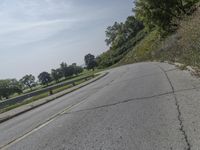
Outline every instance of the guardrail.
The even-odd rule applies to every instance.
[[[0,102],[0,109],[2,109],[8,106],[23,102],[31,98],[31,97],[39,95],[44,93],[49,92],[49,95],[52,95],[53,94],[53,90],[64,86],[72,84],[74,86],[77,84],[75,83],[83,80],[87,80],[93,77],[94,77],[94,75],[90,75],[79,79],[68,81],[63,82],[55,85],[51,86],[38,90],[25,94],[21,95],[17,97],[11,98]]]

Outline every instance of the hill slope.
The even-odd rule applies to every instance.
[[[196,11],[190,16],[185,17],[180,23],[179,29],[173,34],[168,36],[164,38],[159,37],[159,32],[155,30],[151,32],[127,53],[116,65],[120,65],[137,62],[144,61],[149,61],[154,60],[165,61],[165,60],[173,62],[179,62],[184,64],[193,66],[200,67],[200,12],[200,7],[198,7]]]

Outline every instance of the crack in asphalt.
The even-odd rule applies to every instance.
[[[142,97],[134,98],[127,99],[120,101],[118,101],[118,102],[105,105],[103,105],[99,106],[86,109],[79,110],[77,111],[73,111],[65,113],[64,113],[61,115],[76,113],[80,112],[93,110],[107,107],[111,107],[119,104],[130,102],[132,101],[145,100],[158,97],[168,95],[177,93],[185,91],[189,91],[197,89],[198,88],[190,88],[188,89],[179,90],[172,92],[174,91],[171,91],[159,94],[146,97]],[[86,97],[88,98],[91,96]]]
[[[99,106],[86,109],[75,111],[71,112],[63,113],[63,115],[66,114],[71,114],[73,113],[86,111],[98,109],[106,107],[110,107],[116,105],[129,102],[132,101],[142,100],[149,99],[162,96],[173,94],[173,95],[177,103],[178,101],[175,95],[177,93],[186,91],[199,90],[200,88],[200,87],[187,88],[185,89],[177,90],[175,91],[170,80],[168,80],[170,84],[171,88],[172,86],[172,91],[167,92],[158,94],[156,95],[149,96],[143,97],[131,98],[119,101],[118,102],[105,105],[103,105]],[[111,80],[111,81],[103,86],[97,88],[93,88],[98,90],[94,93],[96,93],[102,89],[110,85],[112,85],[112,83],[116,80]],[[151,73],[153,74],[148,74],[141,77],[139,77],[136,79],[146,77],[154,74],[156,73]],[[89,95],[87,98],[84,99],[86,99],[90,97]],[[179,106],[177,109],[180,110]],[[178,103],[175,104],[178,106]],[[118,83],[118,82],[114,82],[117,83]],[[120,82],[122,81],[118,81]]]
[[[191,145],[188,139],[188,137],[186,131],[184,130],[184,126],[183,122],[182,117],[180,106],[177,98],[176,95],[173,84],[172,83],[167,73],[162,67],[158,65],[158,67],[162,70],[166,77],[172,89],[172,93],[174,97],[175,101],[175,104],[177,108],[178,114],[178,118],[180,126],[180,129],[179,129],[182,133],[184,137],[184,139],[187,145],[187,150],[191,150]]]
[[[155,95],[146,97],[134,98],[132,98],[121,101],[114,103],[103,105],[91,108],[81,110],[68,112],[62,114],[62,115],[67,114],[72,114],[80,112],[94,110],[102,108],[109,107],[125,103],[133,101],[144,100],[153,98],[167,95],[173,94],[172,90],[171,92],[168,92]]]
[[[157,74],[159,73],[150,73],[148,74],[147,74],[133,78],[134,79],[131,79],[131,81],[137,80],[143,78],[152,76]],[[117,84],[115,83],[126,82],[130,80],[130,79],[126,79],[116,82],[113,83]],[[161,73],[160,72],[160,74],[161,74]]]

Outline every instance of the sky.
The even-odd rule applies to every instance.
[[[43,71],[49,72],[54,68],[58,68],[61,62],[66,62],[69,64],[76,63],[80,65],[84,64],[84,56],[89,53],[93,54],[96,56],[100,54],[108,49],[105,42],[105,31],[108,26],[113,25],[115,21],[120,22],[125,21],[128,16],[132,14],[133,0],[56,0],[0,0],[0,79],[15,78],[19,79],[27,74],[32,74],[36,76]]]

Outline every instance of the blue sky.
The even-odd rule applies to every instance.
[[[11,78],[20,78],[26,74],[32,74],[36,76],[43,71],[49,71],[53,68],[57,68],[62,61],[66,62],[70,64],[74,62],[78,64],[84,64],[84,54],[91,53],[97,55],[108,49],[104,41],[105,39],[105,30],[107,26],[111,25],[116,21],[120,22],[125,20],[128,16],[132,14],[131,10],[133,6],[133,0],[52,0],[0,0],[0,61],[1,59],[0,68],[0,79]]]

